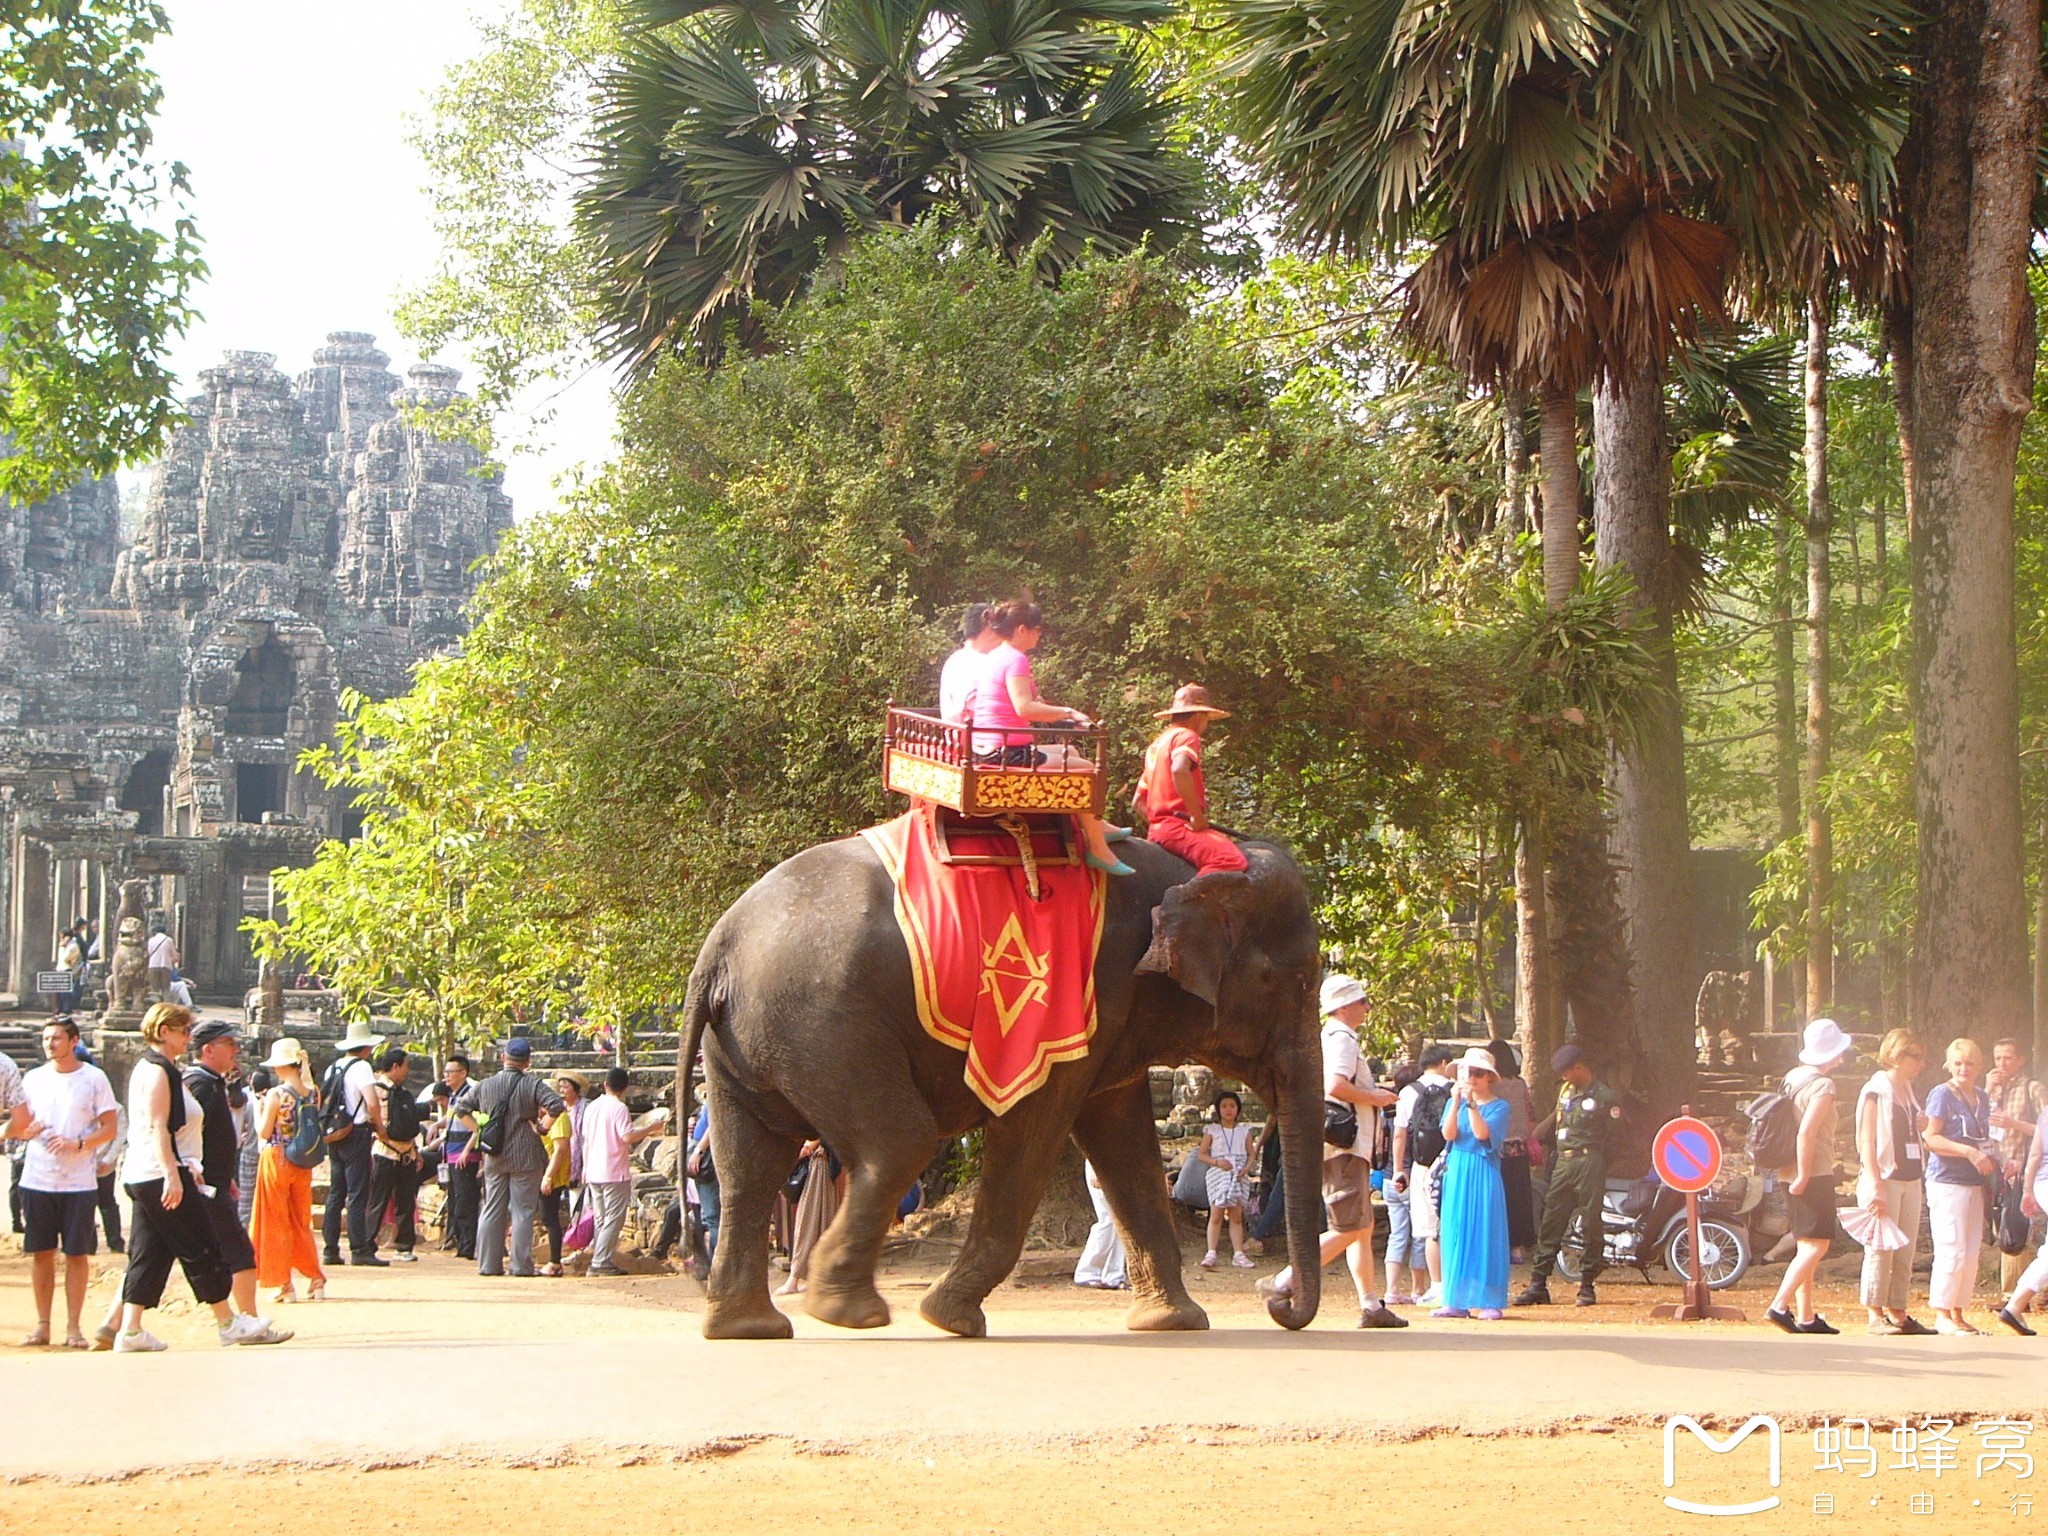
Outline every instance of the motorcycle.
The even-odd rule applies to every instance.
[[[1634,1267],[1648,1283],[1650,1264],[1659,1262],[1685,1282],[1693,1280],[1691,1244],[1684,1198],[1651,1173],[1637,1180],[1608,1179],[1602,1199],[1604,1267]],[[1726,1289],[1740,1281],[1753,1259],[1747,1217],[1763,1197],[1763,1180],[1752,1175],[1734,1174],[1700,1195],[1699,1230],[1704,1273],[1710,1290]],[[1583,1274],[1581,1233],[1570,1234],[1558,1258],[1558,1272],[1568,1282],[1577,1283]]]

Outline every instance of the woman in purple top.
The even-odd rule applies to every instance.
[[[1003,641],[988,654],[975,678],[971,708],[974,750],[979,758],[1014,767],[1049,767],[1070,772],[1095,772],[1096,766],[1069,746],[1038,748],[1033,744],[1032,726],[1057,723],[1086,727],[1094,723],[1081,711],[1051,703],[1038,696],[1029,656],[1043,635],[1043,614],[1037,604],[1020,600],[997,605],[987,616],[987,626]],[[1088,865],[1117,876],[1136,873],[1110,851],[1109,842],[1129,836],[1128,828],[1107,828],[1096,815],[1077,816],[1086,844]]]

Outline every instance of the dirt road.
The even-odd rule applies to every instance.
[[[1681,1529],[1700,1520],[1664,1507],[1662,1425],[1678,1412],[1730,1427],[1763,1412],[1783,1426],[1783,1504],[1739,1529],[1811,1528],[1813,1496],[1849,1497],[1844,1474],[1816,1472],[1811,1422],[1822,1416],[1870,1419],[1889,1455],[1891,1425],[1942,1414],[1960,1422],[1961,1465],[1922,1488],[1909,1468],[1858,1479],[1844,1529],[1890,1529],[1916,1491],[1937,1499],[1944,1529],[2028,1522],[2004,1508],[2011,1468],[1975,1476],[1973,1426],[1982,1419],[2048,1417],[2048,1349],[2019,1339],[1793,1339],[1748,1323],[1679,1328],[1643,1320],[1669,1290],[1614,1284],[1591,1314],[1567,1307],[1491,1325],[1423,1320],[1402,1333],[1358,1333],[1340,1295],[1306,1334],[1289,1336],[1265,1320],[1244,1272],[1194,1276],[1216,1327],[1206,1335],[1132,1335],[1120,1329],[1121,1299],[1071,1288],[1062,1257],[1035,1257],[990,1301],[992,1339],[950,1340],[917,1320],[913,1305],[939,1256],[904,1251],[883,1284],[899,1315],[887,1330],[852,1336],[800,1318],[793,1343],[708,1343],[697,1334],[698,1289],[686,1279],[488,1281],[438,1255],[413,1269],[338,1272],[332,1302],[279,1310],[301,1337],[277,1350],[223,1351],[189,1302],[161,1319],[173,1351],[147,1358],[1,1349],[0,1530],[275,1531],[285,1489],[301,1532],[357,1532],[364,1493],[386,1508],[422,1510],[452,1497],[462,1524],[510,1531],[603,1529],[668,1510],[715,1531],[773,1518],[778,1527],[890,1533],[1231,1525],[1240,1507],[1261,1531],[1404,1530],[1496,1521],[1502,1496],[1528,1502],[1532,1530]],[[1761,1458],[1712,1457],[1686,1437],[1685,1479],[1692,1492],[1760,1477]],[[0,1257],[0,1320],[28,1319],[24,1264]],[[94,1305],[112,1288],[108,1260]]]

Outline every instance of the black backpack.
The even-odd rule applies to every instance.
[[[1766,1092],[1746,1103],[1742,1108],[1749,1121],[1747,1148],[1753,1169],[1760,1173],[1796,1165],[1801,1116],[1797,1105],[1788,1093]]]
[[[343,1079],[356,1058],[343,1055],[330,1065],[321,1088],[323,1139],[329,1145],[345,1140],[355,1129],[354,1113],[348,1108]]]
[[[482,1153],[489,1156],[502,1156],[509,1147],[513,1128],[519,1122],[513,1112],[520,1095],[520,1083],[515,1082],[502,1103],[490,1110],[478,1112],[480,1123],[472,1144]]]
[[[402,1085],[390,1087],[385,1095],[386,1140],[401,1144],[413,1141],[419,1136],[422,1121],[417,1101]]]
[[[1423,1079],[1416,1084],[1417,1096],[1408,1127],[1408,1150],[1413,1163],[1434,1165],[1441,1157],[1447,1144],[1442,1133],[1442,1122],[1454,1085],[1449,1080]]]

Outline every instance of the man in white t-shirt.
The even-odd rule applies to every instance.
[[[153,929],[147,943],[146,952],[147,980],[152,997],[163,1000],[169,999],[172,974],[178,960],[175,944],[160,922]]]
[[[1359,1328],[1404,1328],[1409,1324],[1385,1305],[1377,1285],[1372,1241],[1373,1215],[1370,1176],[1382,1108],[1395,1102],[1395,1094],[1377,1085],[1361,1050],[1356,1032],[1369,1012],[1363,986],[1353,977],[1332,973],[1321,986],[1321,1005],[1325,1016],[1321,1038],[1326,1102],[1348,1105],[1357,1112],[1358,1129],[1351,1147],[1333,1147],[1325,1140],[1323,1151],[1323,1196],[1332,1225],[1320,1238],[1320,1262],[1324,1267],[1345,1252],[1361,1308]],[[1287,1295],[1292,1289],[1291,1265],[1258,1288],[1267,1295]]]
[[[40,1319],[23,1343],[43,1347],[51,1343],[58,1248],[65,1254],[66,1348],[89,1348],[80,1319],[90,1276],[90,1259],[97,1247],[97,1150],[116,1136],[117,1100],[103,1071],[78,1059],[78,1027],[68,1016],[46,1024],[41,1039],[48,1062],[25,1075],[23,1087],[31,1119],[24,1132],[28,1145],[22,1176],[25,1229],[24,1250],[31,1258],[33,1294]]]
[[[948,658],[942,667],[939,690],[939,715],[946,721],[965,721],[969,710],[974,682],[981,668],[981,658],[1001,644],[1001,637],[985,626],[990,604],[978,602],[967,605],[962,622],[963,645]]]

